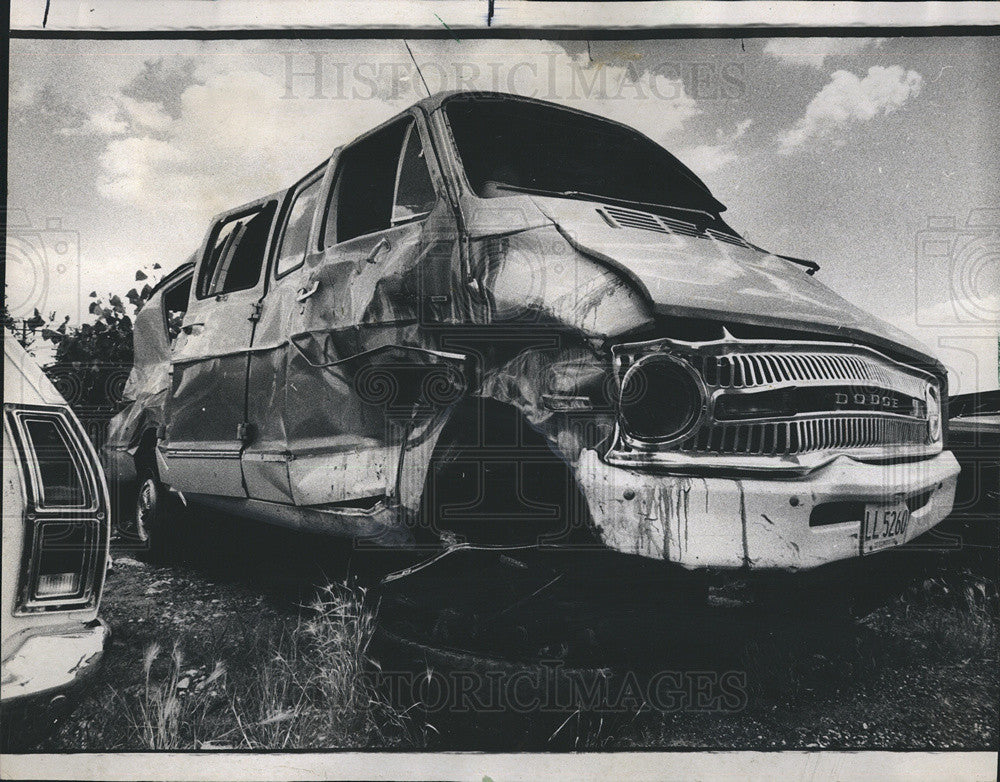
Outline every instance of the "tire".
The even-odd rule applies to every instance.
[[[170,496],[168,488],[161,483],[155,470],[149,467],[143,467],[138,472],[137,487],[134,500],[134,518],[131,532],[138,549],[139,556],[150,562],[157,563],[167,561],[174,552],[177,517],[181,510],[180,505]]]

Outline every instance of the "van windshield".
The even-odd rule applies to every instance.
[[[553,106],[491,96],[462,96],[447,101],[445,109],[468,180],[476,194],[483,198],[510,196],[517,191],[632,205],[681,218],[685,213],[714,221],[725,207],[713,197],[703,183],[670,153],[636,131],[620,125]]]

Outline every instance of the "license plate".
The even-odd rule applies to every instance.
[[[888,505],[876,504],[866,504],[862,526],[861,555],[877,552],[904,543],[910,515],[910,511],[904,502],[895,504]]]

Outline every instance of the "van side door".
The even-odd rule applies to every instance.
[[[287,468],[296,505],[359,504],[366,507],[393,495],[405,434],[427,370],[439,362],[421,326],[435,315],[424,305],[432,300],[447,312],[451,270],[458,268],[459,245],[456,218],[426,131],[418,116],[409,113],[359,138],[339,152],[328,186],[323,214],[314,223],[317,250],[308,255],[300,279],[299,305],[290,318],[289,388],[297,389],[286,394],[285,421],[291,457]],[[429,281],[428,270],[438,270],[433,282]]]
[[[275,228],[268,290],[261,304],[260,317],[255,329],[250,357],[247,397],[247,419],[252,435],[242,454],[243,475],[249,498],[289,504],[293,502],[287,467],[290,458],[285,431],[284,414],[286,395],[299,393],[293,377],[290,383],[287,369],[290,347],[288,343],[288,323],[292,312],[298,309],[299,275],[310,247],[309,241],[327,167],[324,163],[291,187]]]
[[[160,448],[162,481],[182,492],[239,497],[246,496],[240,462],[241,451],[250,435],[246,420],[246,399],[249,350],[266,285],[265,262],[278,202],[272,196],[217,217],[211,229],[196,268],[187,309],[179,337],[172,350],[170,390],[166,405],[166,432]]]

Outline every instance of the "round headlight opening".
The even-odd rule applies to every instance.
[[[675,441],[690,433],[700,420],[704,404],[704,393],[699,379],[690,365],[680,359],[665,354],[656,354],[639,359],[625,374],[622,380],[620,403],[620,412],[622,423],[627,433],[634,438],[657,443]]]

